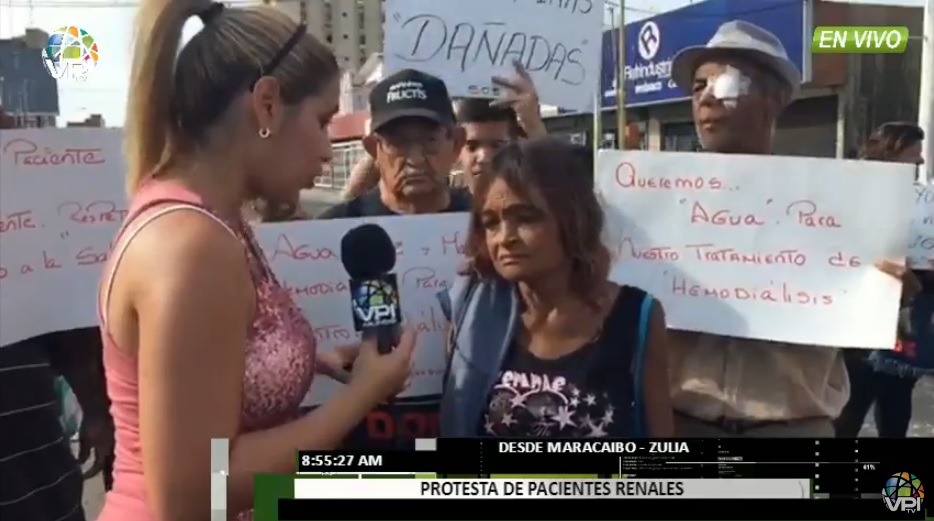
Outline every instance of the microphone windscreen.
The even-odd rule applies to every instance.
[[[396,248],[392,240],[384,229],[376,224],[369,223],[357,227],[347,232],[341,240],[341,261],[347,273],[354,279],[371,279],[392,271],[396,262]]]

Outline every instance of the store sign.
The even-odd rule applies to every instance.
[[[686,98],[686,94],[674,84],[671,75],[674,56],[682,49],[690,46],[705,45],[723,23],[734,20],[748,21],[768,30],[780,38],[789,56],[805,76],[806,53],[810,46],[810,30],[805,26],[810,24],[810,3],[806,0],[759,0],[752,2],[745,0],[707,0],[634,23],[626,25],[625,75],[626,79],[626,105],[630,107],[668,102]],[[603,32],[601,83],[603,107],[616,107],[616,69],[618,65],[618,30]]]

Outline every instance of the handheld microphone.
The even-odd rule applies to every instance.
[[[396,261],[396,249],[390,237],[383,228],[375,224],[364,224],[346,232],[341,241],[341,261],[350,278],[351,305],[355,330],[362,333],[364,339],[375,338],[379,354],[388,354],[400,340],[402,316],[396,277],[392,272]]]

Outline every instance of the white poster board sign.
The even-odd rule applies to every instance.
[[[882,259],[903,259],[907,253],[909,217],[913,201],[913,167],[899,164],[772,156],[743,156],[702,153],[668,153],[600,151],[597,167],[597,182],[608,218],[607,241],[617,258],[612,274],[614,280],[638,286],[654,294],[665,306],[669,326],[678,329],[794,343],[843,347],[884,348],[894,344],[901,285],[872,266]]]
[[[910,212],[917,195],[913,190],[911,167],[897,164],[798,158],[603,151],[598,163],[598,185],[606,204],[608,241],[617,257],[613,279],[646,288],[663,301],[672,327],[730,335],[837,346],[881,348],[892,345],[900,284],[871,267],[874,260],[903,257],[908,250]],[[121,131],[98,129],[37,129],[0,131],[0,346],[49,332],[97,325],[96,298],[101,269],[125,210]],[[467,216],[445,215],[298,222],[259,226],[257,235],[282,283],[287,286],[313,324],[321,350],[355,341],[346,276],[338,257],[341,236],[364,221],[382,225],[398,245],[397,272],[405,321],[421,331],[413,384],[406,397],[438,393],[443,365],[444,320],[433,296],[449,284],[461,262]],[[320,378],[306,403],[317,403],[334,389],[328,379]]]
[[[75,129],[32,129],[0,132],[0,346],[49,332],[96,325],[97,319],[95,308],[98,280],[112,240],[125,214],[124,163],[121,149],[123,133],[119,130]]]
[[[86,129],[39,129],[0,132],[0,337],[0,347],[48,332],[97,326],[96,303],[98,285],[113,239],[126,212],[121,146],[123,133],[118,130]],[[258,225],[256,235],[280,282],[287,287],[313,325],[320,350],[357,342],[360,337],[354,332],[346,273],[339,257],[341,239],[347,231],[367,221],[383,226],[397,245],[396,272],[404,321],[419,331],[414,378],[404,397],[438,393],[444,364],[444,335],[446,323],[434,296],[450,285],[462,258],[466,214],[298,222]],[[319,403],[338,385],[325,377],[317,379],[305,403]]]
[[[928,270],[934,269],[934,219],[934,185],[915,184],[915,202],[912,216],[911,233],[909,242],[908,265],[915,269]]]
[[[285,285],[314,327],[319,349],[328,350],[340,345],[356,343],[360,340],[353,327],[348,278],[339,257],[341,239],[347,231],[365,222],[377,223],[385,229],[397,246],[397,262],[394,270],[399,286],[404,325],[417,329],[419,333],[412,384],[401,396],[415,396],[437,394],[440,390],[445,362],[444,343],[447,323],[437,303],[436,294],[450,286],[461,261],[468,216],[464,214],[309,221],[257,226],[258,239],[281,283]],[[319,378],[315,382],[305,403],[319,403],[339,385],[328,378]]]
[[[506,93],[490,81],[493,75],[509,77],[514,75],[512,63],[517,60],[531,72],[542,103],[584,112],[592,111],[593,94],[599,87],[603,21],[603,0],[470,0],[436,0],[421,2],[409,0],[386,0],[384,66],[388,74],[408,67],[432,74],[444,80],[452,97],[503,97]]]

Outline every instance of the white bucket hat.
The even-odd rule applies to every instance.
[[[752,23],[737,20],[723,23],[706,45],[687,47],[678,52],[673,60],[672,77],[677,85],[685,91],[690,92],[694,79],[694,74],[699,66],[711,55],[720,52],[727,51],[746,56],[767,67],[781,79],[787,83],[791,91],[790,99],[794,99],[800,89],[801,75],[794,63],[790,60],[782,43],[774,34]]]

